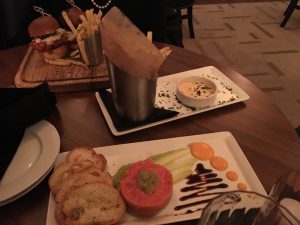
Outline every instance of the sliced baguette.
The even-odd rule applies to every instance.
[[[61,203],[60,208],[61,212],[56,213],[59,220],[62,220],[64,225],[79,225],[88,224],[107,225],[111,225],[120,222],[126,211],[126,207],[124,202],[120,194],[113,186],[101,183],[90,183],[76,187],[69,192]]]
[[[80,172],[76,173],[64,180],[61,184],[60,188],[54,197],[56,202],[61,202],[70,190],[76,187],[89,183],[95,182],[99,182],[107,184],[113,186],[113,180],[111,176],[108,172],[104,171],[103,171],[99,168],[95,166],[91,166],[86,169]]]
[[[63,163],[58,166],[53,172],[49,179],[48,183],[51,191],[54,194],[56,194],[60,188],[63,181],[64,180],[73,175],[74,173],[79,172],[93,165],[94,164],[92,161],[88,160],[85,160],[83,161],[71,163]]]
[[[93,148],[87,147],[77,147],[73,149],[72,149],[67,156],[67,162],[73,163],[76,162],[85,160],[89,160],[94,162],[96,166],[97,166],[103,170],[105,169],[107,162],[105,158],[102,154],[97,154]]]

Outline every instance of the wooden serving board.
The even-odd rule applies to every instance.
[[[101,88],[105,88],[109,87],[109,80],[107,72],[105,63],[101,64],[97,66],[93,66],[86,68],[82,66],[72,64],[67,66],[56,65],[52,65],[45,62],[40,56],[38,52],[33,50],[32,47],[29,47],[25,56],[21,64],[15,77],[15,83],[16,87],[34,87],[44,82],[48,83],[52,91],[61,92],[83,90],[91,90]]]

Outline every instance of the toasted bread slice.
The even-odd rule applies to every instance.
[[[63,204],[59,203],[57,205],[56,203],[55,212],[55,218],[58,225],[64,225],[64,221],[65,217],[62,211],[62,205]]]
[[[67,156],[67,161],[72,163],[85,160],[89,160],[94,162],[96,166],[97,166],[103,170],[105,169],[107,162],[105,158],[102,154],[97,154],[93,148],[85,147],[77,147],[73,149],[72,149]]]
[[[85,160],[83,161],[71,163],[63,163],[58,166],[53,172],[48,181],[50,189],[53,194],[56,194],[60,187],[63,180],[73,175],[74,173],[79,172],[95,164],[93,162],[88,160]]]
[[[108,172],[104,171],[103,171],[99,168],[95,166],[91,166],[86,169],[80,172],[74,173],[73,175],[62,181],[60,188],[56,194],[55,195],[55,201],[57,202],[61,202],[69,191],[75,187],[76,187],[89,183],[95,182],[99,182],[107,184],[113,186],[113,180],[111,176]]]
[[[61,209],[62,213],[61,217],[64,225],[77,225],[90,224],[109,225],[118,223],[122,218],[125,214],[126,208],[125,204],[120,194],[113,186],[101,183],[90,183],[77,187],[73,189],[69,192],[61,203]]]

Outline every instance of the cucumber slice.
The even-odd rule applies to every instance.
[[[178,152],[182,151],[182,150],[186,148],[181,148],[179,149],[172,150],[165,152],[164,152],[150,156],[150,159],[155,160],[160,159],[158,158],[162,158],[168,155]]]
[[[174,184],[184,179],[191,174],[192,174],[191,166],[189,165],[187,166],[185,166],[172,171],[171,172],[171,173],[173,177],[173,184]]]
[[[197,159],[193,157],[190,154],[188,157],[180,158],[173,161],[165,166],[169,171],[172,171],[178,169],[182,167],[189,166],[190,168],[191,169],[194,165],[196,163]]]
[[[190,154],[189,149],[187,148],[182,148],[180,149],[172,150],[167,152],[155,155],[150,157],[150,159],[151,159],[156,163],[164,166],[173,161],[186,155],[186,154]]]

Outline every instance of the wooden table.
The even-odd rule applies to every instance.
[[[205,57],[184,49],[172,47],[173,53],[161,68],[160,74],[165,75],[210,65],[214,65],[249,94],[250,100],[210,111],[161,125],[123,136],[117,137],[112,135],[102,115],[93,91],[66,93],[57,93],[58,104],[56,110],[47,118],[58,130],[61,140],[61,151],[67,151],[76,146],[85,146],[98,147],[110,145],[184,136],[223,131],[228,131],[233,134],[263,185],[268,192],[275,181],[282,173],[300,168],[300,144],[299,139],[291,125],[278,108],[271,102],[269,98],[252,83],[237,72],[226,66]],[[0,220],[2,225],[40,225],[45,224],[49,194],[49,189],[47,185],[47,178],[41,184],[23,197],[5,206],[0,208]],[[21,46],[0,52],[0,87],[10,86],[14,84],[14,77],[28,46]]]

